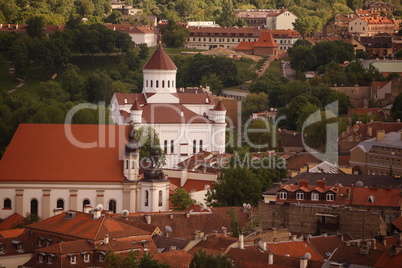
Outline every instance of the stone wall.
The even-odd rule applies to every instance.
[[[286,203],[282,204],[272,202],[268,203],[259,202],[260,225],[263,229],[276,228],[286,228],[292,232],[300,232],[310,234],[328,233],[330,235],[334,235],[339,232],[344,233],[349,233],[354,239],[361,238],[370,238],[374,235],[381,234],[386,235],[387,226],[380,213],[366,210],[341,207],[310,206]],[[332,215],[336,217],[328,219],[335,219],[338,223],[332,224],[327,220],[327,224],[319,224],[320,220],[322,223],[322,217],[316,214]]]

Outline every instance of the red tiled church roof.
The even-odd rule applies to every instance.
[[[160,70],[177,70],[176,66],[164,50],[160,44],[155,52],[144,66],[143,65],[143,70],[147,69]]]
[[[0,163],[0,181],[40,181],[63,182],[92,182],[96,183],[109,182],[120,182],[125,180],[122,171],[122,160],[118,159],[122,156],[127,139],[129,127],[113,125],[73,125],[51,124],[20,124]],[[90,148],[82,148],[78,143],[74,144],[69,140],[75,140]],[[71,127],[71,136],[64,130]]]
[[[254,45],[254,47],[262,47],[273,48],[278,47],[278,46],[273,38],[271,33],[267,31],[263,31],[260,36],[258,40]]]

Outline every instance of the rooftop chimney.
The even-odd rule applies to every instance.
[[[92,211],[92,206],[88,205],[85,205],[84,208],[84,213],[90,213],[91,209]]]
[[[300,268],[306,268],[308,263],[308,259],[301,257],[300,260]]]
[[[104,244],[109,244],[109,235],[107,234],[105,234],[104,239]]]
[[[273,264],[273,255],[271,252],[268,256],[268,264],[271,265]]]
[[[385,135],[385,130],[377,130],[376,140],[379,141],[383,139]]]
[[[297,235],[291,235],[291,241],[296,241],[297,239]]]
[[[367,132],[370,137],[372,137],[372,127],[370,124],[367,128]]]
[[[266,249],[266,242],[260,241],[259,240],[258,245],[261,249],[261,250],[265,251]]]
[[[149,214],[145,214],[145,219],[147,224],[151,224],[151,215]]]
[[[240,249],[244,249],[244,238],[243,234],[240,234],[239,237],[239,247]]]
[[[186,218],[190,218],[190,212],[186,212]]]
[[[94,215],[93,213],[93,218],[94,220],[98,220],[101,216],[101,211],[103,211],[99,208],[95,208],[93,211]]]
[[[222,227],[223,236],[227,236],[227,228],[226,227]]]
[[[169,218],[172,219],[173,219],[173,214],[169,214]]]

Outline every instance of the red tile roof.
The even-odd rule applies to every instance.
[[[169,267],[180,268],[188,268],[193,257],[193,255],[192,255],[187,252],[183,250],[176,250],[178,251],[173,251],[156,254],[153,257],[153,259],[158,260],[160,264],[161,263],[166,263],[171,266]]]
[[[2,221],[0,223],[0,230],[6,230],[10,229],[15,225],[19,223],[23,223],[24,219],[25,218],[20,215],[21,214],[15,213],[13,214]],[[0,163],[3,162],[2,160]],[[4,155],[3,158],[4,160]],[[1,168],[1,164],[0,166]]]
[[[219,100],[219,102],[215,105],[214,110],[219,111],[226,111],[226,109],[221,100]]]
[[[134,103],[131,108],[130,110],[135,110],[139,111],[142,110],[141,106],[139,104],[138,99],[135,99]]]
[[[200,249],[203,249],[207,251],[207,253],[216,255],[220,253],[221,254],[225,253],[225,252],[228,248],[228,247],[232,245],[237,246],[238,240],[238,238],[228,236],[218,235],[210,235],[204,240],[198,243],[196,246],[189,250],[189,254],[194,254],[196,252]]]
[[[15,237],[21,235],[25,230],[25,228],[16,228],[18,229],[13,229],[0,231],[0,237],[6,238]]]
[[[148,61],[143,67],[143,70],[149,69],[150,70],[177,70],[176,66],[165,51],[161,45],[159,45],[157,49]]]
[[[316,252],[318,252],[323,259],[328,259],[331,254],[343,243],[340,237],[336,236],[317,236],[310,239],[309,239],[308,243],[314,248]]]
[[[222,37],[222,36],[230,38],[231,37],[237,37],[235,38],[242,37],[242,38],[249,37],[258,37],[260,31],[258,28],[254,27],[248,28],[250,27],[189,27],[190,32],[190,36],[197,36]]]
[[[363,265],[367,267],[374,267],[374,265],[380,257],[383,254],[384,250],[370,248],[368,254],[360,254],[360,248],[355,245],[348,246],[343,243],[335,252],[332,256],[330,260],[333,261],[358,265]]]
[[[279,255],[284,256],[288,253],[291,257],[295,257],[298,258],[301,256],[305,256],[306,252],[311,254],[311,260],[320,261],[324,260],[323,259],[318,252],[307,243],[304,241],[288,241],[290,242],[272,243],[267,244],[267,249],[271,250],[275,255]]]
[[[124,147],[127,142],[128,126],[106,125],[79,125],[45,124],[20,124],[0,163],[0,181],[28,181],[91,182],[101,183],[104,182],[120,182],[125,180],[122,171],[122,160],[119,159],[123,153]],[[64,128],[71,127],[71,136]],[[85,143],[85,146],[94,148],[86,148],[76,142]],[[77,141],[73,144],[69,139]]]
[[[402,231],[402,216],[399,217],[392,222],[393,225],[401,231]]]
[[[103,216],[96,220],[94,219],[92,214],[89,214],[75,211],[76,215],[70,219],[66,219],[66,213],[62,213],[58,215],[54,216],[28,226],[29,229],[38,230],[60,234],[76,238],[95,240],[103,240],[106,234],[109,234],[110,240],[124,237],[149,235],[151,233],[137,228],[120,221],[118,221],[108,216]]]
[[[197,114],[180,104],[147,104],[142,107],[143,112],[142,116],[144,124],[145,123],[175,124],[185,123],[196,124],[208,124],[213,122],[207,118]],[[183,116],[181,116],[181,112],[183,112]]]
[[[374,266],[374,267],[379,268],[402,267],[402,252],[400,252],[396,255],[394,256],[390,256],[388,249],[387,251],[384,251],[383,253],[377,261]]]
[[[402,202],[402,196],[400,196],[400,189],[372,188],[354,187],[351,193],[351,204],[359,206],[370,206],[393,207],[399,207]],[[373,202],[369,202],[369,197],[373,197]]]
[[[263,31],[260,36],[256,43],[255,42],[254,47],[258,47],[259,48],[263,47],[268,48],[274,48],[278,47],[277,43],[275,41],[272,36],[272,34],[268,31]]]

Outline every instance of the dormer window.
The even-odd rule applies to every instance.
[[[51,245],[52,239],[48,239],[46,242],[46,246],[49,247]]]
[[[38,246],[41,247],[43,246],[43,242],[44,238],[43,237],[39,237],[41,238],[38,238]]]
[[[315,192],[314,191],[311,195],[311,200],[316,201],[320,200],[319,199],[319,193]]]
[[[279,199],[286,200],[287,198],[287,192],[286,191],[282,191],[280,192],[279,193]]]
[[[98,261],[100,262],[104,262],[105,258],[105,254],[103,252],[99,254],[98,257]]]
[[[327,194],[326,195],[326,201],[334,201],[335,197],[334,199],[335,196],[333,195],[335,194],[329,193]]]
[[[84,253],[83,256],[84,262],[87,263],[89,262],[89,253]]]
[[[368,198],[368,203],[374,203],[374,196],[372,195],[371,194]]]
[[[76,264],[76,255],[72,254],[70,254],[68,255],[70,263],[72,264]]]
[[[304,200],[304,192],[303,192],[300,191],[296,193],[296,200]]]
[[[18,241],[14,240],[10,242],[16,247],[16,248],[19,253],[21,253],[23,250],[23,246],[21,241]]]
[[[38,262],[41,263],[43,263],[44,258],[43,254],[39,254],[38,258]]]
[[[141,242],[143,245],[144,250],[149,250],[149,245],[148,241],[144,240],[141,241]]]
[[[54,256],[51,255],[47,256],[47,262],[48,264],[52,264],[53,262],[53,257]]]

